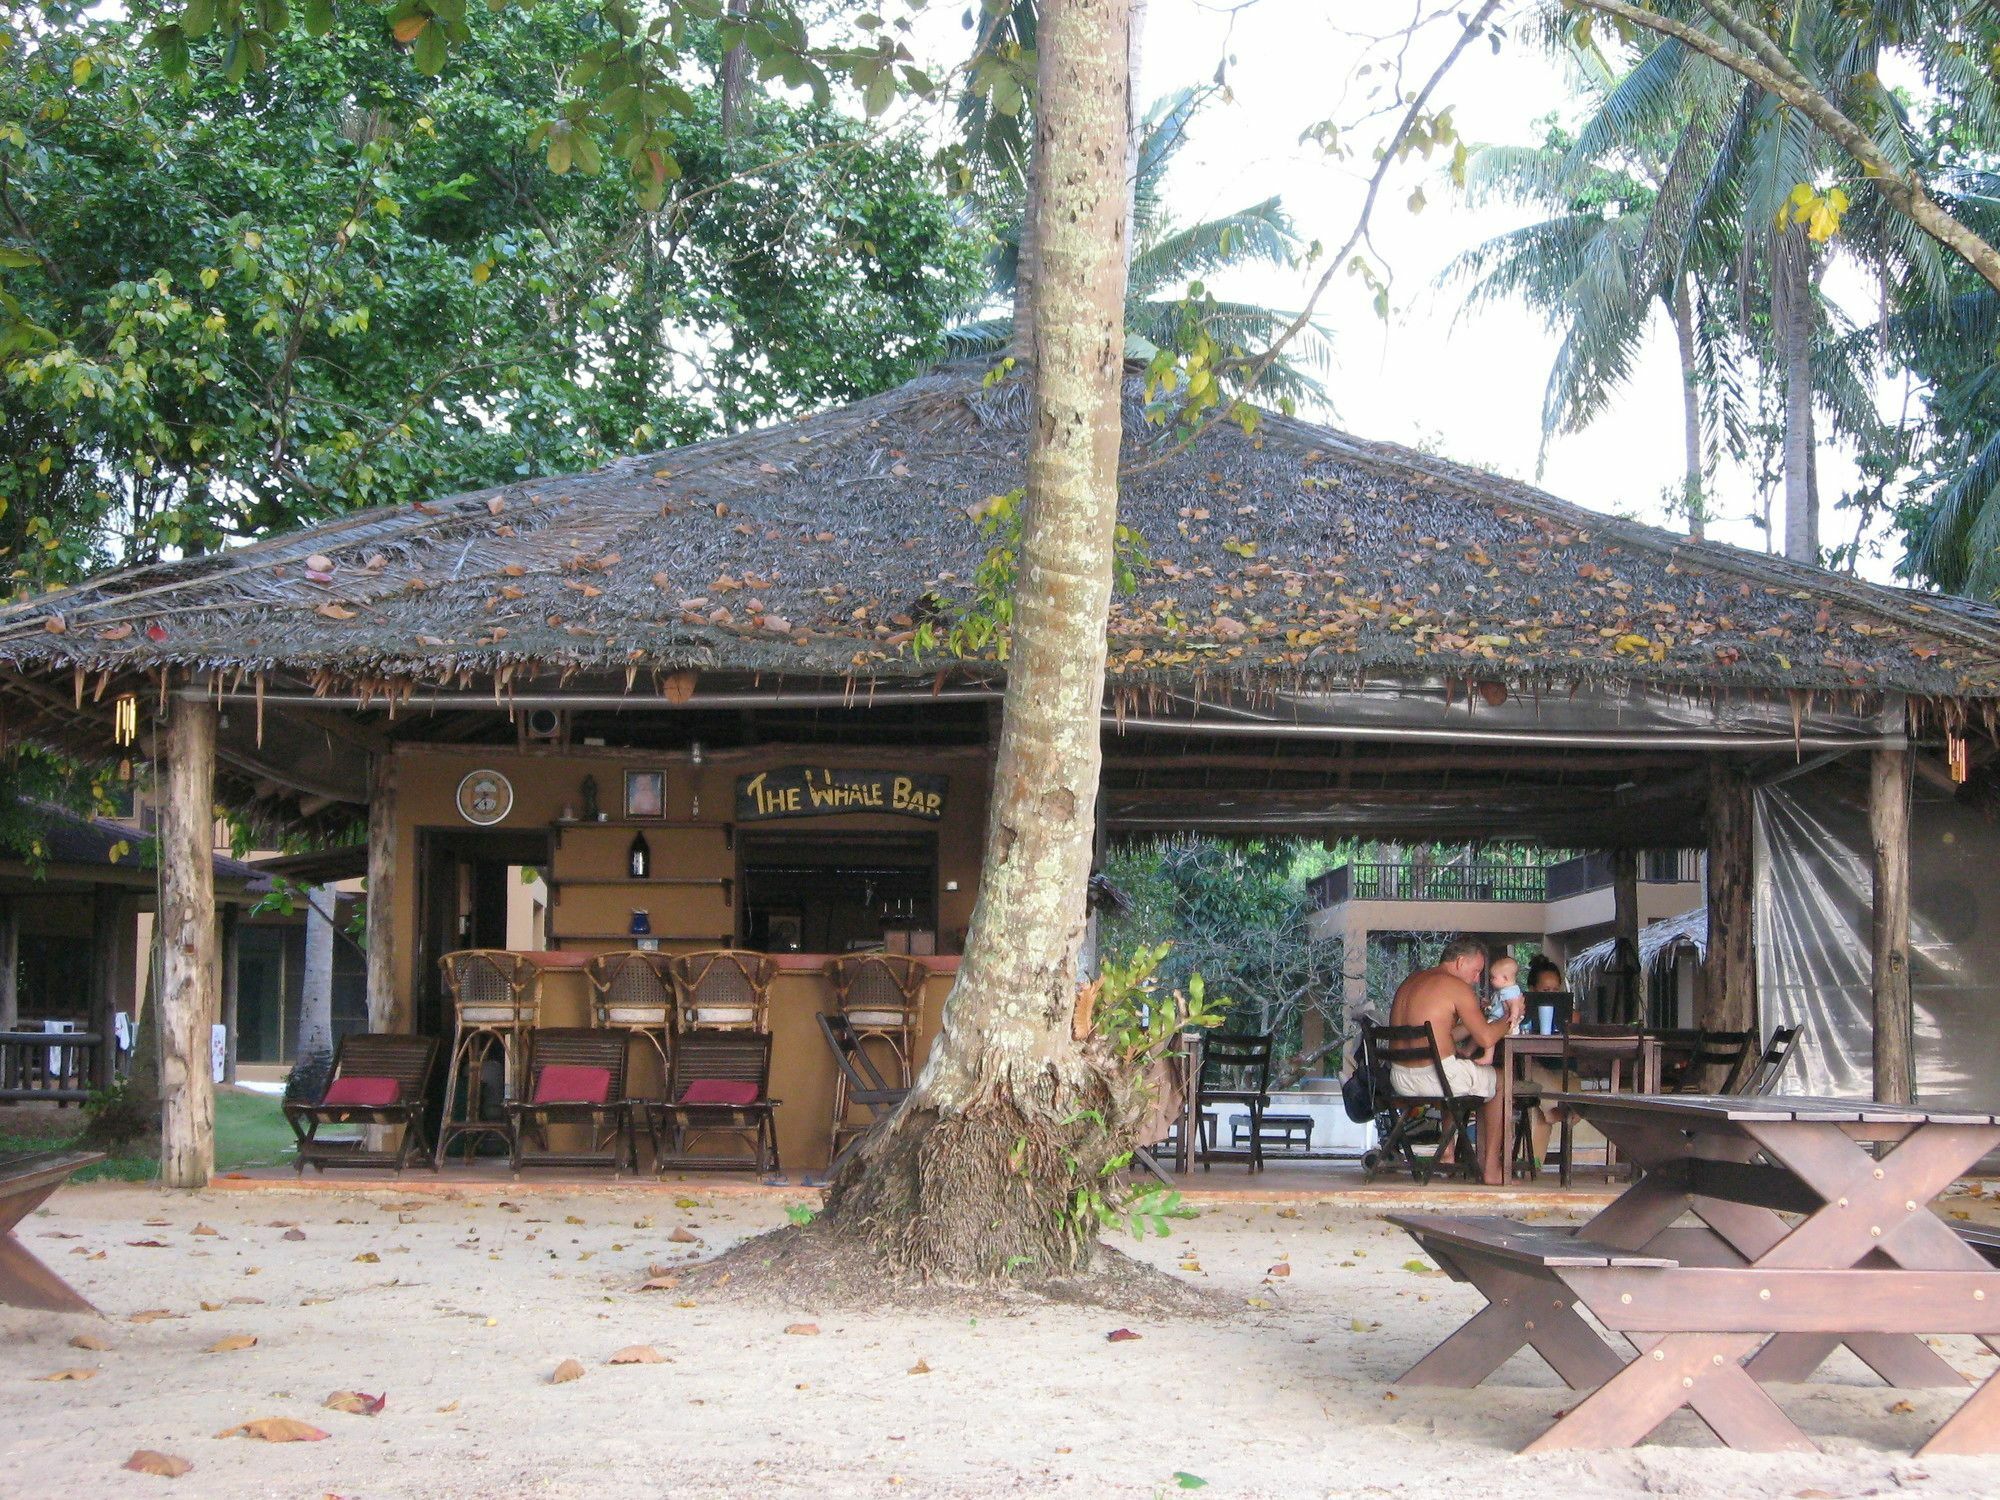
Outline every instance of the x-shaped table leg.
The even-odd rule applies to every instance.
[[[1814,1446],[1749,1375],[1741,1362],[1763,1340],[1756,1334],[1675,1334],[1662,1337],[1523,1449],[1524,1453],[1634,1446],[1682,1405],[1690,1407],[1727,1446],[1746,1451],[1814,1451]]]
[[[1622,1360],[1575,1310],[1567,1288],[1551,1277],[1539,1277],[1453,1247],[1427,1243],[1423,1247],[1457,1278],[1469,1282],[1487,1297],[1489,1304],[1400,1378],[1398,1384],[1468,1388],[1476,1386],[1524,1345],[1532,1346],[1572,1389],[1587,1389],[1612,1379],[1624,1365]]]

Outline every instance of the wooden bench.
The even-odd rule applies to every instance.
[[[1556,1272],[1575,1268],[1672,1269],[1680,1263],[1669,1257],[1633,1252],[1583,1239],[1570,1227],[1524,1223],[1501,1216],[1386,1215],[1388,1221],[1404,1229],[1455,1279],[1471,1283],[1487,1297],[1489,1305],[1401,1377],[1398,1383],[1466,1388],[1476,1386],[1522,1347],[1533,1347],[1572,1389],[1592,1389],[1616,1375],[1625,1362],[1575,1310],[1574,1299]]]
[[[104,1153],[91,1151],[0,1152],[0,1302],[51,1311],[96,1312],[95,1308],[38,1260],[13,1235],[14,1226],[40,1206],[73,1173],[104,1158]]]
[[[1259,1134],[1264,1149],[1276,1148],[1283,1151],[1294,1150],[1305,1151],[1310,1149],[1313,1120],[1310,1115],[1276,1114],[1261,1114]],[[1232,1119],[1232,1145],[1237,1150],[1245,1149],[1249,1140],[1251,1122],[1246,1115],[1238,1115]]]
[[[1959,1238],[1978,1252],[1991,1264],[2000,1267],[2000,1227],[1963,1224],[1955,1224],[1954,1228]]]

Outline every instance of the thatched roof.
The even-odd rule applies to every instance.
[[[985,388],[978,370],[952,366],[881,396],[783,425],[556,477],[345,517],[224,553],[112,574],[0,611],[0,662],[27,676],[181,667],[276,674],[322,685],[514,680],[545,671],[632,671],[638,684],[683,668],[821,678],[926,679],[960,663],[909,652],[914,624],[962,603],[989,544],[970,513],[1022,481],[1030,398],[1019,377]],[[1639,681],[1686,690],[1897,692],[1932,698],[2000,698],[2000,618],[1590,512],[1513,481],[1298,421],[1269,416],[1251,436],[1227,425],[1161,462],[1162,431],[1142,418],[1136,380],[1129,394],[1123,513],[1153,555],[1136,593],[1117,600],[1108,648],[1121,681],[1274,686],[1342,685],[1364,673],[1545,683]]]
[[[1708,946],[1707,908],[1703,906],[1647,925],[1638,936],[1639,957],[1644,972],[1650,976],[1670,968],[1683,947],[1691,948],[1700,960],[1705,960]],[[1576,952],[1569,960],[1566,978],[1572,991],[1583,992],[1611,969],[1616,955],[1616,939],[1606,939]]]

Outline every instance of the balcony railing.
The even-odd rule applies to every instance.
[[[1308,891],[1317,908],[1327,908],[1349,900],[1464,901],[1536,903],[1547,899],[1545,867],[1486,863],[1427,866],[1399,863],[1354,863],[1327,872],[1312,882]]]
[[[1549,867],[1547,874],[1548,900],[1558,900],[1611,886],[1614,881],[1613,856],[1600,850]],[[1702,879],[1701,851],[1692,849],[1655,849],[1640,851],[1638,875],[1641,882],[1651,884],[1696,883]]]
[[[0,1031],[0,1101],[84,1102],[97,1084],[103,1038],[97,1034],[74,1032]]]
[[[1359,862],[1329,870],[1308,883],[1308,895],[1316,909],[1327,909],[1351,900],[1461,901],[1532,903],[1561,899],[1613,885],[1613,858],[1608,852],[1597,852],[1545,866],[1484,863],[1421,866],[1404,862]],[[1696,883],[1702,878],[1701,851],[1686,849],[1641,850],[1638,874],[1642,882],[1653,884]]]

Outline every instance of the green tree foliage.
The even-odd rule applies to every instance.
[[[926,177],[927,156],[906,138],[879,139],[828,105],[741,98],[725,139],[719,88],[693,82],[674,93],[673,172],[653,201],[640,173],[593,172],[584,132],[560,153],[544,129],[577,92],[564,76],[604,22],[583,0],[550,0],[466,21],[446,68],[415,68],[386,41],[373,7],[307,17],[319,40],[243,7],[154,52],[140,43],[157,14],[17,6],[0,13],[0,539],[18,586],[39,587],[106,564],[192,551],[346,509],[591,464],[880,389],[920,369],[978,277],[976,244]],[[720,60],[720,31],[689,36],[689,56]],[[240,66],[247,46],[269,70]]]
[[[1205,338],[1217,347],[1216,369],[1225,389],[1238,390],[1250,364],[1290,322],[1294,314],[1261,303],[1215,296],[1206,283],[1246,269],[1302,265],[1313,253],[1277,196],[1207,219],[1181,223],[1171,213],[1168,198],[1168,168],[1187,142],[1194,119],[1213,91],[1186,89],[1161,99],[1147,112],[1137,145],[1126,319],[1128,346],[1146,358],[1161,349],[1185,352]],[[1009,305],[1014,295],[1023,201],[1021,178],[1009,154],[994,163],[991,149],[980,181],[987,186],[987,212],[997,225],[989,255],[991,282],[979,299],[980,313],[948,334],[953,349],[970,354],[995,354],[1007,347],[1014,327]],[[1326,402],[1322,378],[1333,366],[1333,342],[1326,328],[1311,322],[1267,371],[1259,388],[1284,401]],[[1012,140],[981,115],[978,141]]]

